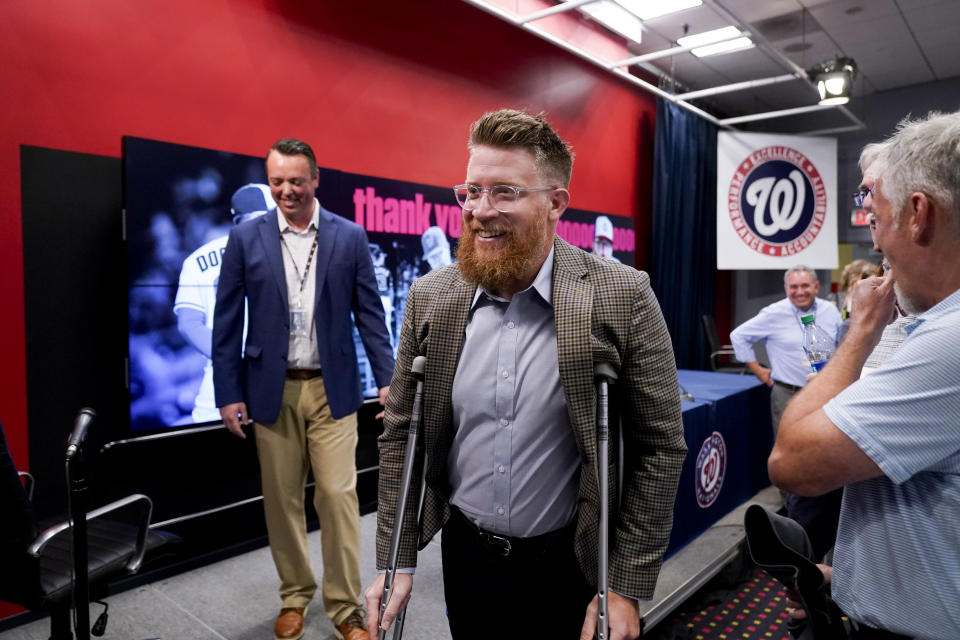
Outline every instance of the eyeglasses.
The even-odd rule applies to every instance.
[[[453,187],[453,191],[460,206],[466,210],[472,210],[478,207],[484,193],[488,193],[490,202],[494,209],[502,213],[508,213],[514,210],[521,194],[525,192],[550,191],[558,188],[552,186],[544,187],[519,187],[511,185],[498,184],[488,187],[482,187],[470,184],[463,184]]]
[[[876,196],[877,185],[876,184],[870,189],[863,188],[852,195],[855,206],[859,207],[863,207],[863,204],[867,196]]]

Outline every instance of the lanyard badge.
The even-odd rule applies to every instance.
[[[287,245],[281,234],[281,242],[283,247],[287,249],[293,268],[299,280],[299,289],[295,298],[295,302],[289,312],[289,327],[291,336],[299,338],[309,338],[309,332],[310,312],[303,308],[303,293],[313,258],[317,248],[319,231],[318,229],[313,241],[303,274],[301,276],[292,252]]]

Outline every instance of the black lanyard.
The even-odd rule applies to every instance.
[[[280,238],[283,246],[287,250],[296,275],[299,280],[298,302],[297,306],[302,308],[303,292],[312,262],[313,257],[317,248],[319,233],[319,227],[317,229],[304,270],[303,276],[301,276],[293,254],[286,242],[282,233]]]

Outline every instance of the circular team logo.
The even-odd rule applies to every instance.
[[[697,501],[700,507],[706,508],[713,504],[721,490],[725,473],[726,461],[726,454],[725,441],[719,432],[714,431],[703,443],[698,454],[695,471],[695,491]]]
[[[737,166],[729,187],[727,209],[734,231],[749,248],[764,255],[777,257],[797,254],[811,244],[823,227],[827,205],[826,191],[821,176],[812,161],[799,151],[787,146],[769,146],[753,152]]]

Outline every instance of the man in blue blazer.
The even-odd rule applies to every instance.
[[[314,197],[319,178],[313,150],[303,141],[283,138],[271,148],[266,160],[268,181],[277,209],[232,229],[223,257],[215,307],[212,351],[216,402],[227,430],[244,438],[243,425],[253,420],[261,469],[264,504],[270,546],[281,581],[282,607],[274,628],[277,640],[297,639],[303,635],[303,617],[317,587],[311,566],[304,515],[304,485],[310,468],[316,483],[314,502],[320,522],[323,563],[323,604],[341,637],[357,640],[366,636],[360,604],[359,515],[356,487],[355,451],[357,440],[356,412],[362,402],[358,366],[352,333],[354,321],[359,330],[383,404],[395,363],[364,229],[323,209]]]

